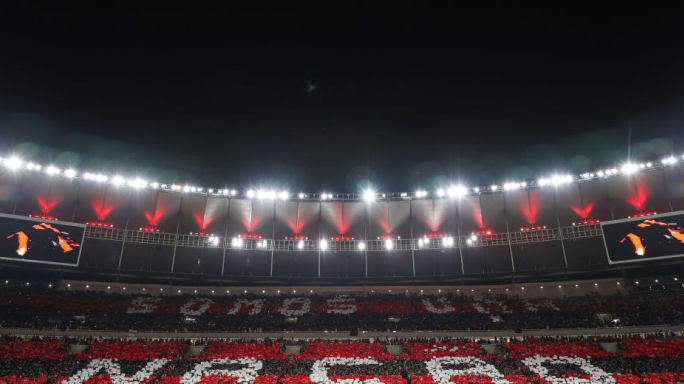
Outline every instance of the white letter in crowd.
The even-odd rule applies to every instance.
[[[437,313],[441,314],[455,311],[454,307],[451,304],[446,298],[440,298],[436,300],[434,304],[428,299],[422,299],[423,304],[428,311],[433,313]]]
[[[131,305],[126,309],[126,313],[132,314],[133,313],[152,313],[157,307],[156,303],[160,302],[162,300],[161,297],[138,297],[131,301]]]
[[[244,307],[248,309],[247,314],[251,315],[255,315],[260,313],[263,307],[264,301],[263,299],[257,299],[253,300],[239,300],[235,301],[230,309],[226,313],[230,315],[234,315],[239,313],[238,312]]]
[[[285,299],[279,311],[282,314],[286,316],[299,316],[308,313],[310,310],[311,304],[311,300],[307,298],[298,297],[294,298]]]
[[[137,384],[147,380],[158,370],[164,366],[169,361],[166,359],[156,359],[148,362],[144,368],[136,373],[132,376],[126,376],[121,373],[121,368],[119,364],[111,359],[94,359],[83,369],[61,383],[62,384],[83,384],[93,376],[103,371],[110,376],[112,384]]]
[[[192,316],[197,316],[201,315],[207,311],[211,306],[214,302],[210,299],[206,298],[197,298],[191,300],[182,306],[179,311],[182,314]]]
[[[555,357],[537,356],[532,356],[521,361],[532,371],[537,374],[543,379],[554,384],[590,384],[594,383],[607,384],[614,384],[616,382],[612,375],[593,365],[585,359],[578,357],[554,356]],[[564,378],[551,375],[545,364],[556,365],[576,365],[581,370],[590,375],[590,379],[585,379],[577,377]]]
[[[237,383],[253,383],[258,375],[257,371],[261,369],[263,365],[261,361],[251,358],[243,358],[237,359],[223,358],[205,361],[198,363],[193,370],[184,374],[180,380],[180,384],[195,384],[201,381],[204,376],[218,375],[237,378]],[[238,370],[218,369],[209,369],[215,365],[228,365],[231,364],[241,364],[246,366]]]
[[[336,365],[352,366],[367,365],[381,365],[383,364],[374,359],[368,358],[354,358],[332,357],[327,357],[315,362],[312,367],[312,372],[309,377],[312,382],[318,384],[384,384],[379,378],[374,378],[365,380],[353,379],[343,379],[335,381],[330,380],[328,373],[328,367]]]
[[[327,307],[326,313],[341,314],[349,314],[357,312],[357,306],[352,298],[344,296],[340,296],[326,301]]]
[[[488,376],[495,384],[511,384],[494,366],[480,359],[473,357],[465,357],[447,356],[445,357],[439,357],[426,361],[426,367],[428,371],[432,376],[434,381],[441,384],[450,384],[452,376],[468,375],[469,374]],[[468,365],[470,368],[462,369],[445,369],[443,365]]]

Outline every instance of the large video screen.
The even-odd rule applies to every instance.
[[[81,224],[56,222],[11,215],[0,214],[0,259],[74,266],[78,266],[80,252],[85,230],[85,226]]]
[[[634,262],[659,259],[679,257],[684,256],[684,211],[670,213],[601,223],[608,257],[610,263]]]

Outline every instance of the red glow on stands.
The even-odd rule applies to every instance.
[[[546,226],[534,225],[530,226],[528,226],[520,228],[520,231],[523,232],[531,231],[536,230],[541,230],[546,229]]]
[[[530,192],[527,194],[521,195],[527,200],[522,206],[524,207],[520,210],[525,217],[528,223],[528,224],[532,224],[536,223],[539,210],[539,203],[538,194]]]
[[[573,206],[571,206],[571,209],[580,217],[584,219],[586,219],[594,208],[594,203],[589,203],[583,207]]]
[[[485,226],[483,220],[481,209],[479,207],[476,209],[474,209],[473,214],[473,218],[480,228],[484,228]]]
[[[627,217],[629,218],[636,217],[649,216],[657,214],[657,212],[651,211],[639,211]]]
[[[144,211],[144,215],[148,223],[151,227],[156,227],[156,226],[161,218],[162,218],[164,214],[163,210],[157,210],[152,214]]]
[[[51,200],[49,201],[42,197],[38,196],[36,198],[38,204],[39,204],[41,212],[44,214],[47,214],[61,201],[57,200]]]
[[[209,236],[209,234],[208,233],[203,231],[198,231],[200,232],[190,232],[190,235],[201,236]]]
[[[646,202],[648,198],[649,191],[646,185],[637,178],[633,185],[631,181],[627,184],[630,191],[630,195],[625,199],[633,208],[639,211],[642,211]]]
[[[334,241],[350,241],[354,240],[354,238],[350,236],[342,234],[340,234],[332,237],[330,238]]]
[[[245,239],[261,239],[261,236],[257,234],[253,233],[242,233],[244,234],[240,234],[239,237]]]
[[[57,221],[59,219],[55,217],[47,215],[39,214],[32,214],[34,215],[29,215],[29,217],[37,218],[47,220]]]
[[[254,219],[250,221],[249,222],[246,218],[242,218],[241,221],[243,225],[248,232],[253,232],[260,222],[260,220],[258,219]]]
[[[287,240],[308,240],[308,236],[300,235],[298,234],[293,236],[287,237],[284,238]]]
[[[90,221],[85,224],[89,226],[100,227],[104,227],[111,228],[115,227],[112,225],[114,224],[97,221]]]
[[[395,238],[390,235],[381,235],[376,239],[381,240],[395,240],[393,239]]]
[[[443,238],[445,235],[442,233],[437,232],[434,232],[426,234],[423,236],[431,239],[434,238]]]
[[[436,232],[438,231],[441,226],[442,222],[443,221],[436,221],[438,220],[433,221],[432,219],[428,219],[426,222],[426,224],[430,229],[431,231]]]
[[[107,205],[96,203],[92,203],[92,207],[94,212],[95,212],[96,216],[99,221],[103,221],[106,220],[107,216],[113,211],[114,207],[113,205]]]
[[[304,226],[306,222],[305,220],[299,219],[296,224],[294,220],[288,220],[287,224],[294,234],[299,234]]]
[[[139,230],[145,232],[160,232],[160,230],[154,226],[142,226],[144,227],[140,227]]]
[[[335,224],[336,228],[340,234],[345,234],[349,228],[349,224],[345,223],[343,209],[343,204],[336,204],[335,206],[336,216],[337,218]]]
[[[483,229],[478,231],[472,232],[473,235],[490,236],[494,234],[494,232],[490,229]]]
[[[600,221],[597,219],[589,218],[581,220],[577,223],[573,223],[573,227],[575,225],[583,225],[598,224]]]
[[[386,234],[390,234],[391,233],[391,229],[388,220],[387,220],[382,219],[378,221],[379,224],[385,232]]]
[[[200,230],[204,231],[211,222],[213,221],[213,217],[205,218],[202,214],[198,213],[197,213],[193,215],[193,216]]]

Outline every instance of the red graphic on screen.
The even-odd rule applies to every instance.
[[[36,244],[41,248],[58,249],[64,254],[72,252],[75,248],[80,247],[80,244],[73,240],[68,233],[63,231],[48,223],[33,224],[25,230],[20,230],[7,236],[6,239],[16,239],[17,243],[15,253],[19,256],[26,256]],[[46,236],[40,232],[50,232],[51,234]]]
[[[619,242],[623,243],[627,240],[629,240],[632,244],[634,248],[634,253],[640,256],[644,256],[645,254],[645,247],[642,242],[640,237],[638,235],[631,233],[629,233]]]
[[[17,237],[18,245],[16,251],[17,255],[22,256],[24,256],[28,250],[28,236],[22,231],[20,231],[8,236],[7,235],[7,239],[10,239],[16,236]]]

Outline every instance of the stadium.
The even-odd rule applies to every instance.
[[[122,5],[48,6],[28,1],[0,6],[3,53],[0,71],[0,384],[684,384],[684,154],[681,141],[684,57],[679,38],[683,23],[670,11],[642,5],[633,16],[622,7],[562,5],[563,11],[514,3],[485,5],[482,14],[458,4],[393,4],[376,11],[370,4],[350,2],[300,10],[288,3],[225,4],[225,9],[196,5],[129,8]]]

